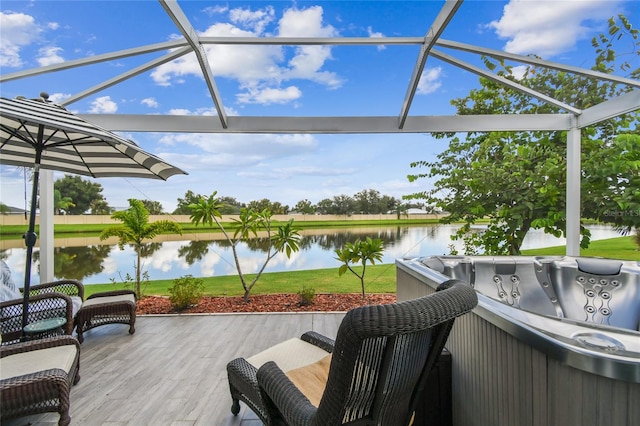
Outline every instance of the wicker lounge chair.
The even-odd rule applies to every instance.
[[[477,303],[475,291],[462,281],[452,280],[441,285],[437,293],[417,299],[394,304],[362,307],[351,310],[346,314],[339,328],[335,341],[313,332],[306,333],[299,339],[291,339],[249,358],[236,358],[228,364],[227,369],[232,399],[232,414],[237,414],[240,408],[239,401],[243,401],[268,425],[379,425],[390,426],[410,424],[417,398],[443,348],[455,318],[473,309]]]
[[[64,426],[70,424],[70,387],[81,379],[78,373],[80,348],[79,342],[73,336],[57,336],[49,338],[18,343],[0,347],[0,416],[1,420],[48,412],[56,412],[60,413],[59,425]]]
[[[84,285],[78,281],[72,280],[60,280],[58,281],[30,286],[30,294],[28,323],[59,317],[66,319],[66,323],[61,328],[62,333],[71,335],[74,327],[74,316],[79,309],[84,297]],[[23,299],[19,298],[0,302],[0,330],[3,344],[11,344],[20,341],[22,334],[22,319]]]

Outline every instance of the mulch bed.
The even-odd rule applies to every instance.
[[[137,315],[154,314],[166,314],[183,313],[187,314],[200,313],[263,312],[319,312],[344,311],[364,305],[394,303],[396,299],[395,294],[374,294],[366,295],[366,299],[363,301],[361,294],[317,294],[312,304],[303,306],[300,302],[300,296],[296,294],[270,294],[268,295],[258,295],[250,296],[250,303],[245,303],[243,297],[211,297],[205,296],[197,305],[178,312],[172,307],[168,297],[156,296],[146,296],[137,302]]]

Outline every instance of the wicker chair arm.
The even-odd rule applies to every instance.
[[[233,386],[236,387],[242,394],[250,394],[254,392],[260,393],[255,380],[250,379],[255,377],[257,369],[243,358],[237,358],[227,363],[227,370],[230,377],[239,378],[239,380],[233,380]]]
[[[114,296],[130,294],[134,296],[135,299],[136,296],[135,291],[131,290],[123,289],[119,290],[116,290],[108,291],[97,293],[92,294],[87,297],[87,300],[96,297]]]
[[[310,331],[305,333],[301,336],[301,340],[314,345],[332,354],[334,348],[335,340],[313,331]]]
[[[70,296],[78,296],[84,301],[84,285],[80,281],[74,280],[59,280],[56,281],[30,286],[30,296],[37,294],[56,292],[66,294]]]
[[[271,361],[266,363],[257,370],[257,378],[263,397],[267,404],[267,409],[277,411],[288,425],[303,426],[311,425],[317,409],[311,403],[293,383],[289,379],[283,371],[279,368],[275,362]],[[272,404],[275,407],[268,407]]]
[[[35,301],[50,299],[63,299],[68,305],[72,305],[71,298],[66,294],[54,292],[48,293],[42,293],[29,296],[29,302],[31,303]],[[19,299],[16,299],[0,302],[0,308],[7,308],[13,306],[18,306],[23,304],[23,298]]]
[[[31,321],[35,321],[56,316],[66,318],[67,322],[63,327],[65,334],[71,334],[73,329],[73,303],[69,295],[55,292],[48,292],[29,296],[29,306],[39,305],[39,309],[29,309],[29,317]],[[15,299],[10,301],[0,302],[0,328],[2,335],[2,345],[13,343],[19,339],[22,334],[22,311],[23,299]]]
[[[19,395],[20,393],[19,388],[22,388],[25,395],[30,395],[29,388],[34,388],[34,390],[39,390],[43,388],[43,383],[47,383],[48,388],[52,386],[69,389],[68,375],[63,369],[50,369],[19,376],[11,377],[6,379],[0,380],[0,390],[4,392],[10,392]]]
[[[80,344],[75,337],[68,335],[61,335],[52,337],[22,342],[10,345],[0,346],[0,358],[7,356],[25,352],[67,345],[75,345],[78,351],[80,351]]]

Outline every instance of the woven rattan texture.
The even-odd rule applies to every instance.
[[[238,401],[246,402],[267,425],[317,425],[326,426],[347,424],[392,426],[407,425],[414,410],[413,406],[417,392],[426,381],[427,377],[443,348],[455,318],[468,312],[477,305],[477,296],[473,289],[461,281],[451,280],[441,285],[438,292],[418,299],[394,304],[365,306],[351,310],[345,316],[339,328],[335,342],[316,333],[307,333],[303,339],[333,353],[329,376],[323,397],[318,407],[314,407],[291,382],[274,362],[267,362],[257,371],[240,357],[228,363],[228,374],[233,403],[232,412],[237,413],[239,409]]]

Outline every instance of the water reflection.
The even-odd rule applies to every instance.
[[[83,280],[88,277],[101,273],[104,270],[102,264],[112,251],[113,246],[104,245],[99,246],[79,247],[58,247],[54,248],[54,273],[56,277],[67,279]],[[39,251],[34,253],[34,258],[38,264],[40,255]]]
[[[300,251],[288,258],[283,254],[279,254],[270,261],[265,272],[327,268],[339,267],[334,251],[349,242],[368,237],[383,239],[385,249],[382,263],[393,263],[396,258],[450,253],[451,236],[459,227],[455,225],[432,225],[422,226],[372,227],[307,230],[301,231]],[[143,247],[143,270],[147,270],[151,279],[171,279],[189,274],[197,276],[231,275],[236,273],[232,251],[228,242],[219,234],[193,234],[181,236],[161,236]],[[117,240],[107,240],[104,244],[97,238],[65,238],[55,240],[54,257],[54,272],[56,279],[76,279],[88,284],[107,283],[112,279],[134,272],[135,252],[130,246],[121,251],[117,245]],[[243,273],[255,273],[264,262],[268,245],[266,238],[256,238],[247,243],[238,244],[238,253]],[[0,257],[4,258],[12,269],[16,283],[23,282],[26,251],[17,241],[1,241],[0,246]],[[565,244],[564,240],[539,232],[531,232],[522,248],[536,248]],[[619,236],[608,226],[592,226],[591,231],[593,240]],[[32,282],[39,283],[39,251],[37,247],[34,252],[35,267]],[[460,250],[460,244],[454,244]]]

